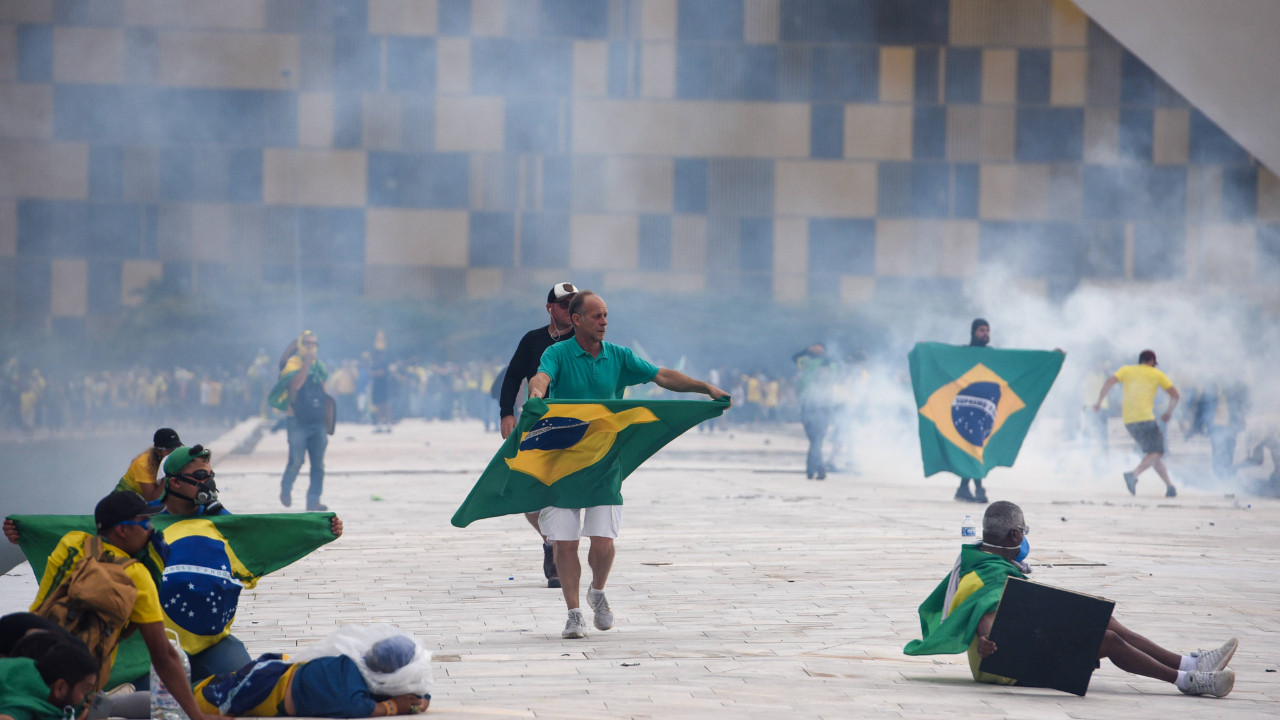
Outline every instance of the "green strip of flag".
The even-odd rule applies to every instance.
[[[1009,350],[919,342],[908,355],[913,389],[919,414],[919,432],[925,476],[945,471],[964,477],[983,478],[995,466],[1012,466],[1035,415],[1061,369],[1065,354],[1055,351]]]
[[[186,521],[188,532],[178,534],[196,534],[226,541],[235,559],[231,564],[230,573],[249,587],[260,577],[285,567],[334,539],[331,529],[332,513],[282,513],[206,516],[193,517],[162,514],[152,516],[152,524],[163,536],[170,526]],[[63,536],[72,531],[96,533],[94,517],[81,515],[14,515],[20,534],[20,547],[30,563],[37,579],[42,578],[49,558]],[[147,672],[150,664],[149,654],[140,635],[134,632],[120,644],[108,687],[135,680]],[[156,552],[143,552],[138,556],[160,588],[164,568]]]
[[[524,404],[519,424],[505,441],[453,517],[452,524],[462,528],[479,519],[540,510],[548,506],[574,508],[622,504],[621,482],[650,456],[691,427],[723,413],[730,405],[728,398],[713,401],[667,400],[544,401],[533,397]]]

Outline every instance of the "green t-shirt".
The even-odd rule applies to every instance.
[[[48,701],[50,690],[37,670],[35,660],[23,657],[0,658],[0,715],[7,715],[19,720],[40,720],[46,718],[53,720],[61,720],[63,712]]]
[[[601,353],[595,359],[574,340],[553,344],[543,353],[538,370],[551,378],[548,399],[580,400],[622,399],[626,387],[651,382],[656,376],[660,368],[637,356],[628,348],[603,341]]]

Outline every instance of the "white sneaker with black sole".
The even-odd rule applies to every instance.
[[[586,623],[581,609],[572,609],[568,611],[568,618],[564,629],[562,632],[562,638],[569,639],[578,639],[586,637]]]

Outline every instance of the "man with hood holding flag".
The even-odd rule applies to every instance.
[[[989,502],[982,484],[982,478],[961,477],[954,496],[954,500],[974,502],[984,504]],[[986,347],[990,340],[990,325],[984,318],[975,318],[971,325],[971,332],[970,347]],[[972,493],[969,488],[971,481],[975,487]]]

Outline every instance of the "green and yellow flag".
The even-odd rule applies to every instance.
[[[922,638],[908,643],[904,650],[907,655],[953,654],[967,652],[981,617],[998,606],[1007,578],[1011,576],[1025,579],[1025,575],[1012,563],[1003,557],[982,551],[975,545],[963,545],[951,575],[945,577],[918,609]]]
[[[703,421],[721,415],[729,406],[728,399],[712,401],[664,400],[545,401],[534,397],[525,402],[517,428],[510,434],[453,517],[452,524],[462,528],[479,519],[533,511],[550,506],[572,508],[622,504],[621,482],[649,457],[685,431]]]
[[[163,514],[152,516],[152,523],[165,542],[148,546],[148,551],[138,559],[149,569],[158,588],[166,625],[178,632],[183,649],[192,654],[205,650],[230,633],[241,589],[254,587],[259,577],[281,569],[334,539],[330,526],[333,513],[287,513],[187,517]],[[16,515],[21,547],[37,578],[43,577],[47,561],[63,536],[72,531],[95,532],[93,516],[47,515]],[[121,643],[108,687],[133,680],[148,672],[149,655],[140,635],[132,634]]]
[[[948,470],[962,477],[983,478],[995,466],[1011,467],[1035,415],[1057,376],[1065,356],[1059,351],[1009,350],[919,342],[909,354],[909,366],[919,417],[919,431],[925,476]]]
[[[283,411],[289,410],[289,392],[288,387],[291,381],[302,368],[302,358],[295,354],[289,358],[281,372],[280,378],[270,391],[267,400],[269,405]],[[321,362],[314,362],[308,371],[319,383],[323,384],[328,379],[328,371]]]

